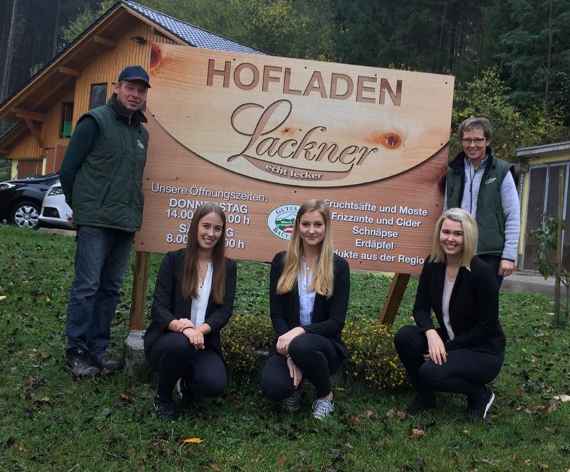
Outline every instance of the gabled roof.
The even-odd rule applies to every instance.
[[[163,27],[178,37],[191,46],[228,51],[243,52],[250,53],[259,51],[212,33],[186,22],[179,20],[159,11],[154,10],[148,7],[131,0],[122,0],[124,4],[143,15],[147,18]]]
[[[84,64],[88,62],[99,46],[95,45],[101,31],[105,35],[120,35],[120,29],[115,24],[125,18],[134,18],[152,25],[158,31],[169,37],[178,44],[235,52],[261,52],[207,31],[131,0],[119,0],[89,26],[70,44],[60,52],[31,78],[26,85],[0,104],[0,119],[17,119],[13,110],[22,109],[42,113],[52,99],[68,84],[75,80],[76,70],[81,70]],[[27,129],[20,121],[17,126],[6,131],[0,137],[0,145],[5,146],[17,139],[16,134]],[[103,37],[102,41],[108,41]]]

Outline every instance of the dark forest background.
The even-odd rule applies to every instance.
[[[285,56],[456,75],[456,87],[453,120],[455,126],[460,120],[473,114],[483,114],[492,119],[496,128],[495,148],[501,157],[513,157],[515,147],[570,139],[570,0],[319,0],[139,0],[139,2],[201,27],[271,54]],[[110,0],[1,0],[0,5],[0,102],[19,89],[58,52],[97,17],[115,3]]]

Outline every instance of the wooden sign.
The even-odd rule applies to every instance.
[[[233,258],[267,261],[278,251],[286,248],[298,205],[309,198],[326,199],[331,209],[335,250],[357,268],[405,273],[418,272],[430,248],[433,226],[443,207],[440,180],[446,172],[454,77],[448,76],[248,54],[240,54],[161,44],[153,46],[150,88],[147,111],[151,139],[144,181],[145,203],[143,226],[136,239],[137,251],[163,252],[184,246],[193,210],[204,201],[221,204],[228,218],[227,239],[228,254]]]

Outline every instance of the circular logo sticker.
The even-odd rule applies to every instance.
[[[286,240],[290,239],[294,229],[295,219],[300,206],[295,204],[290,204],[277,207],[270,212],[267,219],[267,224],[272,233],[279,238]]]

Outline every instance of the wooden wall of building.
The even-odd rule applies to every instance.
[[[9,157],[11,159],[24,160],[37,159],[41,159],[42,154],[43,150],[42,149],[34,137],[29,133],[25,134],[11,150]]]
[[[43,149],[30,133],[22,135],[18,142],[10,151],[8,157],[14,161],[12,168],[12,177],[18,177],[59,171],[64,152],[70,139],[60,137],[60,131],[62,116],[62,103],[67,102],[73,102],[73,129],[78,120],[89,108],[91,84],[107,83],[107,99],[113,92],[113,86],[122,68],[132,64],[141,64],[146,70],[150,69],[151,49],[151,43],[174,44],[179,41],[174,41],[158,31],[150,25],[138,20],[134,20],[129,28],[125,28],[121,37],[116,43],[114,47],[100,45],[99,54],[93,56],[89,64],[80,71],[80,75],[75,82],[57,101],[46,114],[46,119],[42,124],[41,134]],[[33,161],[26,164],[24,161]]]

